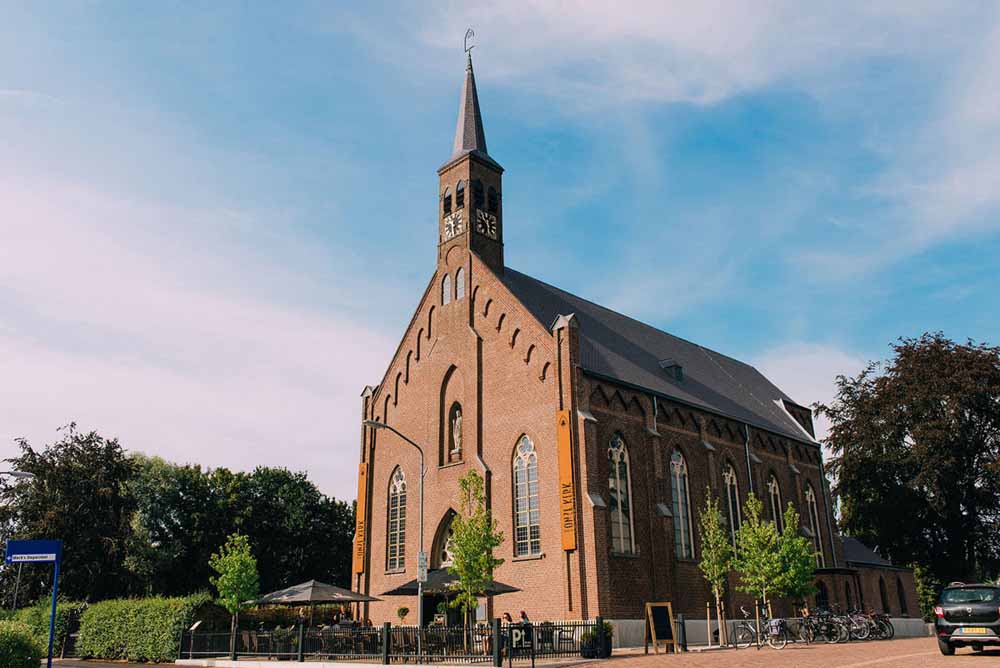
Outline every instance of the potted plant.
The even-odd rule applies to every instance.
[[[405,625],[405,620],[410,611],[407,606],[401,606],[397,609],[396,613],[400,621],[400,625]]]
[[[611,653],[612,639],[614,630],[612,625],[608,621],[603,621],[603,626],[605,642],[603,647],[600,646],[599,640],[596,629],[587,631],[582,634],[580,640],[580,649],[582,658],[609,658]]]

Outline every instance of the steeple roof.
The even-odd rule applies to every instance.
[[[467,52],[466,74],[462,89],[452,155],[447,162],[450,163],[468,154],[473,154],[499,168],[500,167],[488,154],[485,135],[471,57],[471,52]]]

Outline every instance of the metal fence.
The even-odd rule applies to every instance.
[[[234,634],[185,631],[180,638],[179,658],[213,658],[280,659],[297,661],[332,660],[368,661],[382,663],[480,663],[496,666],[551,657],[601,657],[610,655],[610,640],[602,619],[590,621],[550,622],[505,624],[498,620],[469,627],[455,626],[432,626],[421,629],[415,626],[395,626],[310,629],[302,626],[268,631],[240,630]]]

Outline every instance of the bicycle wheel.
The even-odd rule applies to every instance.
[[[890,619],[886,619],[884,623],[887,629],[887,634],[886,638],[891,640],[894,636],[894,627]]]
[[[821,634],[825,641],[830,645],[839,641],[839,630],[837,625],[831,621],[826,621],[821,628]]]
[[[768,633],[767,643],[772,648],[778,650],[782,649],[788,644],[788,635],[786,629],[782,627],[777,633]]]
[[[847,643],[850,639],[850,630],[849,626],[841,621],[835,623],[837,635],[836,643]]]
[[[736,643],[736,647],[741,649],[750,647],[756,643],[756,635],[752,629],[742,624],[737,630],[735,639]]]
[[[803,623],[799,625],[799,639],[803,641],[807,644],[811,644],[815,638],[815,632],[811,625]]]
[[[852,634],[859,640],[868,640],[870,633],[870,628],[866,621],[854,619],[852,622]]]

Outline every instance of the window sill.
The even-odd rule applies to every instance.
[[[407,569],[403,568],[395,569],[386,569],[384,572],[385,575],[392,575],[405,574]]]
[[[464,460],[458,460],[439,465],[438,469],[442,469],[449,468],[459,466],[465,463]]]
[[[638,559],[639,557],[638,553],[632,552],[621,552],[611,551],[610,555],[614,558],[633,559]]]
[[[541,553],[534,555],[515,556],[511,558],[513,562],[532,561],[541,559],[545,558],[545,553],[541,551]]]
[[[675,561],[681,563],[693,564],[697,564],[698,560],[692,557],[676,557]]]

